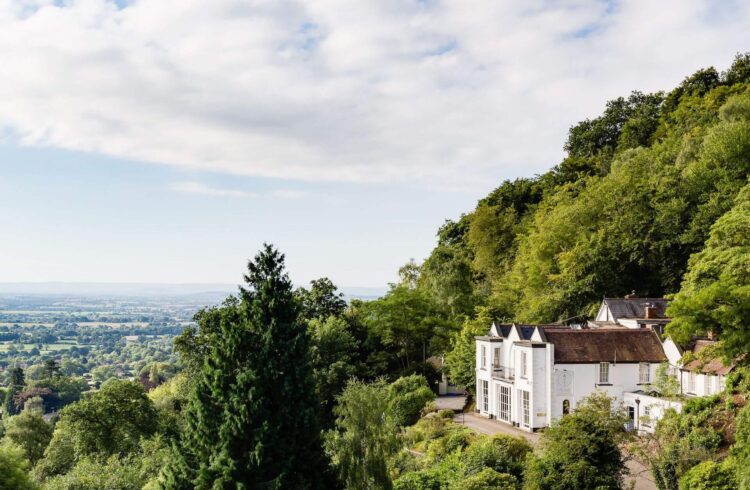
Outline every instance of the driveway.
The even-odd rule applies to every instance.
[[[537,445],[541,436],[539,433],[533,433],[520,430],[510,425],[506,424],[471,413],[459,413],[454,417],[454,421],[480,433],[491,435],[500,433],[517,437],[522,437],[529,441],[533,446]],[[631,459],[626,462],[626,466],[631,473],[625,478],[626,489],[633,481],[635,490],[658,490],[654,482],[651,474],[647,467],[635,460]]]
[[[439,411],[440,410],[448,409],[457,412],[462,411],[465,405],[466,397],[461,395],[449,396],[445,395],[443,396],[439,396],[435,399],[435,403]]]

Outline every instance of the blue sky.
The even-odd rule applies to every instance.
[[[606,101],[634,90],[651,91],[673,88],[684,76],[706,66],[728,67],[735,53],[749,50],[750,5],[744,2],[717,3],[707,0],[551,1],[288,0],[165,2],[161,0],[0,0],[0,226],[0,281],[238,282],[245,262],[267,240],[286,252],[291,276],[298,285],[325,274],[341,285],[382,287],[395,279],[397,268],[411,258],[423,260],[435,243],[435,232],[445,218],[456,218],[503,180],[542,173],[560,161],[567,128],[576,121],[599,114]]]
[[[380,287],[393,280],[399,264],[428,252],[434,241],[434,234],[443,219],[471,206],[475,197],[467,192],[436,192],[408,185],[315,183],[190,171],[59,149],[36,149],[5,145],[0,147],[3,174],[0,184],[0,226],[6,231],[1,241],[3,281],[182,282],[239,283],[245,262],[266,241],[276,244],[285,252],[293,279],[301,284],[315,277],[331,276],[344,286]],[[216,195],[180,191],[180,183],[198,183],[216,191]],[[233,190],[226,196],[221,190]]]

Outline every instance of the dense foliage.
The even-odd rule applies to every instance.
[[[227,301],[223,307],[214,309],[203,318],[211,326],[205,330],[205,356],[186,413],[186,425],[173,461],[165,472],[164,488],[188,488],[207,489],[235,485],[251,488],[326,488],[325,473],[309,355],[309,338],[306,326],[300,320],[291,282],[284,270],[284,256],[267,244],[249,263],[240,299]]]

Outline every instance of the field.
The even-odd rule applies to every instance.
[[[63,341],[52,344],[44,344],[40,350],[41,353],[52,352],[56,352],[68,350],[74,346],[82,346],[74,341]],[[15,344],[17,349],[20,351],[29,351],[38,346],[35,344]],[[4,353],[8,351],[13,344],[9,342],[0,343],[0,353]]]

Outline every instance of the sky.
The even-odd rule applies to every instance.
[[[0,282],[45,281],[188,283],[238,283],[245,265],[264,242],[274,243],[286,254],[289,273],[297,285],[325,275],[344,287],[382,287],[395,280],[398,267],[410,259],[423,260],[435,244],[435,233],[444,220],[457,218],[504,180],[543,173],[561,160],[568,128],[577,121],[600,114],[606,101],[629,92],[668,90],[700,67],[727,68],[736,53],[750,50],[750,2],[683,0],[642,1],[356,0],[165,1],[161,0],[0,0]]]

